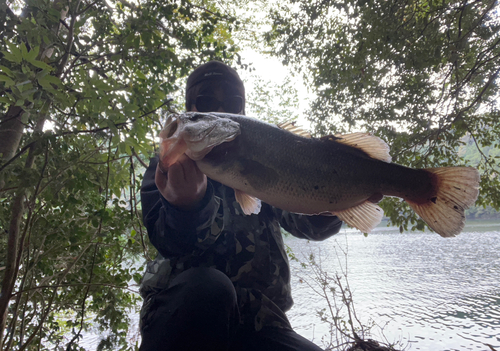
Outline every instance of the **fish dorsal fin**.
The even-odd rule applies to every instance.
[[[355,228],[359,230],[364,233],[368,233],[380,223],[383,216],[383,211],[378,205],[373,203],[369,201],[366,201],[361,204],[341,211],[337,211],[333,212],[337,217],[346,223],[350,226]]]
[[[276,125],[281,129],[286,130],[297,135],[308,138],[311,138],[311,134],[307,131],[298,126],[296,126],[296,122],[294,121],[287,121]]]
[[[373,158],[386,162],[390,163],[392,159],[389,153],[390,150],[388,145],[381,139],[368,133],[357,132],[357,133],[342,135],[339,134],[334,136],[334,141],[357,148],[363,151]]]
[[[261,201],[258,199],[239,190],[235,189],[235,196],[236,200],[240,205],[245,215],[257,214],[260,212],[261,208]]]

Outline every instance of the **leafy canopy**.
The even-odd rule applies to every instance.
[[[292,0],[282,2],[280,7],[272,12],[273,26],[266,36],[274,54],[303,74],[307,82],[318,93],[309,115],[319,135],[359,130],[371,132],[389,142],[394,162],[417,168],[455,165],[468,165],[477,167],[481,173],[481,192],[477,204],[500,209],[499,159],[498,154],[500,135],[499,113],[500,25],[498,14],[500,7],[497,1],[461,1],[449,0],[431,1],[373,0],[319,1]],[[391,221],[406,230],[410,222],[414,228],[422,229],[423,225],[406,205],[387,198],[382,204]],[[481,158],[474,160],[468,159],[458,150],[467,142],[478,148]]]
[[[231,61],[237,50],[230,37],[236,23],[235,18],[225,14],[214,1],[157,0],[132,2],[109,0],[27,0],[2,3],[0,14],[0,169],[0,228],[1,232],[0,259],[2,290],[0,298],[0,349],[33,349],[42,348],[76,350],[83,331],[93,329],[104,336],[99,348],[133,349],[137,346],[126,342],[129,318],[128,309],[138,306],[137,284],[141,276],[145,260],[155,256],[142,225],[138,194],[142,173],[153,152],[161,114],[177,108],[175,97],[185,77],[195,66],[212,58]]]

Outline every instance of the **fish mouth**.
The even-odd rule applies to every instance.
[[[174,164],[182,154],[184,154],[188,147],[183,138],[179,138],[179,119],[177,115],[169,115],[165,123],[165,127],[161,130],[160,135],[161,140],[160,147],[160,154],[159,152],[160,160],[159,165],[162,172],[166,172],[170,166]]]
[[[165,123],[165,125],[161,131],[159,137],[163,140],[171,139],[176,133],[178,129],[178,126],[179,122],[177,116],[178,115],[169,115]]]

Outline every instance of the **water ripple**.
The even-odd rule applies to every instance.
[[[500,349],[500,231],[491,230],[500,226],[497,222],[496,226],[479,224],[454,238],[444,239],[433,233],[408,233],[398,234],[390,230],[378,230],[366,237],[350,232],[333,240],[317,243],[310,243],[290,237],[287,242],[296,254],[301,251],[306,253],[314,252],[321,257],[322,267],[330,273],[339,269],[340,262],[344,262],[342,251],[347,251],[347,272],[358,315],[367,323],[370,318],[383,327],[383,333],[388,340],[404,340],[411,344],[411,350],[487,350],[486,343]],[[309,330],[304,330],[303,335],[310,338],[311,325],[315,325],[315,340],[321,332],[329,332],[320,327],[321,322],[310,313],[312,308],[322,308],[324,301],[318,300],[301,305],[307,295],[309,301],[314,293],[307,289],[307,285],[294,283],[294,297],[296,304],[289,315],[294,326],[307,325]],[[304,276],[308,274],[298,265],[293,268]]]

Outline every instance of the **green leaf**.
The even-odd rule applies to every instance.
[[[50,71],[45,69],[45,70],[38,72],[37,71],[36,78],[38,80],[44,77],[48,74],[50,73]]]
[[[44,75],[38,78],[38,81],[45,89],[50,90],[54,90],[54,89],[51,84],[53,84],[57,86],[58,88],[62,86],[62,83],[59,78],[56,77],[48,74],[46,75]]]
[[[14,44],[10,42],[6,42],[6,43],[9,48],[10,53],[13,58],[14,61],[13,61],[6,56],[7,52],[2,51],[8,60],[13,62],[20,63],[22,60],[22,53],[20,49]],[[26,49],[25,45],[24,48]]]
[[[125,139],[125,143],[132,147],[136,148],[140,148],[140,146],[134,138],[130,137],[129,137]]]
[[[24,42],[22,42],[20,46],[21,54],[23,59],[26,59],[28,55],[28,53],[27,48]]]
[[[108,119],[105,120],[105,125],[111,130],[114,135],[118,135],[119,133],[119,131],[115,124],[112,120]]]
[[[30,50],[25,57],[28,62],[31,62],[35,60],[38,56],[40,48],[40,46],[36,46]]]
[[[53,67],[49,65],[42,61],[36,60],[32,59],[34,60],[29,61],[33,66],[46,70],[52,71],[53,69]]]
[[[21,63],[22,59],[19,51],[19,55],[17,56],[14,54],[10,52],[5,51],[1,51],[2,54],[5,59],[11,62],[17,63]]]
[[[137,70],[136,69],[136,74],[140,80],[141,79],[146,80],[147,78],[141,71]]]
[[[60,79],[56,77],[51,75],[48,75],[44,77],[44,79],[52,84],[54,84],[58,86],[58,87],[62,87],[62,83]]]
[[[9,77],[5,75],[1,74],[0,75],[0,81],[6,82],[5,83],[7,87],[8,87],[12,85],[14,85],[14,81]]]
[[[0,65],[0,71],[6,75],[11,76],[9,77],[14,78],[14,75],[12,71],[8,68],[4,66]]]

